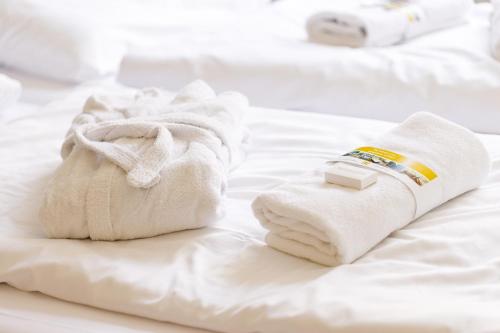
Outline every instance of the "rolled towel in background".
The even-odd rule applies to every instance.
[[[10,107],[16,103],[20,97],[22,90],[21,84],[17,81],[8,77],[7,75],[0,74],[0,112]]]
[[[466,15],[472,4],[472,0],[383,0],[370,2],[362,1],[360,5],[350,9],[338,9],[329,5],[322,11],[310,17],[306,26],[310,41],[339,46],[359,47],[372,46],[386,46],[396,44],[420,35],[465,22]]]
[[[76,117],[62,148],[63,161],[48,186],[40,212],[40,218],[48,236],[52,238],[90,238],[94,240],[116,240],[149,237],[170,232],[203,227],[219,218],[223,211],[222,201],[230,167],[238,161],[242,142],[244,138],[243,116],[248,105],[247,98],[237,93],[224,93],[217,96],[205,83],[198,81],[187,86],[172,100],[171,96],[157,89],[149,89],[139,92],[134,101],[108,96],[96,96],[89,98],[82,113]]]
[[[317,175],[282,185],[266,193],[259,195],[253,203],[254,214],[269,232],[266,238],[267,244],[278,250],[325,265],[332,266],[350,263],[364,254],[394,231],[403,227],[429,210],[463,193],[479,186],[488,174],[490,166],[489,156],[483,145],[475,135],[469,130],[430,113],[416,113],[375,141],[371,145],[385,150],[389,150],[427,167],[435,174],[435,178],[429,182],[418,185],[410,178],[411,174],[401,174],[422,189],[432,189],[433,197],[423,198],[426,202],[419,203],[414,193],[404,181],[388,173],[379,172],[377,182],[363,190],[357,190],[332,184],[325,183],[322,175]]]

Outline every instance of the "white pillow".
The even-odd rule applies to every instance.
[[[77,82],[92,79],[117,73],[122,59],[125,53],[125,44],[118,40],[111,37],[110,31],[97,22],[91,22],[70,8],[60,8],[65,10],[54,11],[43,5],[43,1],[4,0],[0,2],[0,63],[16,69],[50,78],[66,81]]]
[[[21,85],[19,82],[8,77],[6,75],[0,74],[0,112],[8,108],[16,103],[19,98],[21,94]]]

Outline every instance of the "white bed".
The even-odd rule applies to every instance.
[[[200,77],[219,90],[233,89],[245,93],[255,105],[393,121],[400,121],[416,111],[426,110],[436,113],[481,132],[500,133],[500,111],[500,63],[494,60],[490,54],[488,40],[489,18],[492,7],[488,4],[477,4],[471,11],[468,24],[426,35],[398,46],[386,48],[354,49],[318,45],[307,42],[303,27],[306,16],[315,8],[317,1],[291,1],[278,2],[259,11],[238,13],[219,17],[214,22],[206,20],[202,12],[186,15],[188,24],[166,22],[146,28],[139,26],[129,28],[130,52],[123,61],[119,80],[127,85],[139,87],[151,85],[173,89]],[[484,117],[476,117],[478,111]]]
[[[395,124],[383,121],[253,107],[247,118],[253,136],[246,162],[230,175],[226,217],[212,227],[135,241],[115,243],[45,239],[36,215],[45,183],[60,160],[59,147],[74,115],[91,92],[122,90],[111,80],[89,82],[77,88],[72,84],[49,81],[2,69],[10,76],[24,83],[21,103],[0,115],[0,332],[204,332],[208,330],[226,332],[500,332],[500,135],[481,135],[493,159],[492,172],[485,185],[434,210],[402,230],[396,232],[353,264],[331,269],[275,251],[264,244],[264,230],[251,213],[250,203],[258,193],[315,170],[332,155],[352,150]],[[476,5],[468,24],[419,38],[407,44],[386,49],[356,50],[328,47],[306,43],[302,27],[304,14],[300,1],[279,2],[270,8],[258,0],[227,15],[226,8],[208,12],[187,11],[179,18],[159,1],[148,0],[156,12],[132,0],[114,17],[116,33],[126,33],[130,53],[124,59],[118,80],[135,87],[154,85],[175,89],[196,78],[203,78],[219,91],[228,89],[243,91],[254,105],[399,121],[417,110],[430,110],[478,131],[500,134],[500,65],[491,58],[486,44],[490,4]],[[95,16],[108,17],[117,2],[72,0],[71,7],[83,9],[100,6]],[[192,33],[196,25],[205,27],[204,33]],[[48,3],[58,9],[61,2]],[[139,7],[147,12],[136,16]],[[186,29],[186,19],[194,26]],[[261,24],[254,26],[255,16]]]
[[[282,0],[270,4],[263,0],[242,1],[238,0],[189,1],[146,1],[102,1],[54,0],[49,3],[38,0],[4,0],[14,5],[31,3],[42,12],[49,12],[66,26],[69,16],[77,27],[62,45],[42,43],[33,35],[43,28],[47,37],[52,33],[51,20],[24,33],[19,39],[4,36],[3,41],[13,41],[3,46],[17,66],[39,74],[44,73],[61,79],[76,80],[82,77],[79,66],[69,66],[71,70],[59,69],[61,63],[73,64],[82,60],[92,63],[92,48],[98,48],[108,67],[98,63],[85,74],[117,71],[116,65],[125,53],[118,76],[120,82],[134,87],[157,86],[175,89],[201,77],[217,90],[238,90],[249,97],[253,105],[393,121],[401,121],[413,112],[425,110],[439,114],[479,132],[500,134],[500,93],[500,63],[491,56],[489,48],[489,19],[492,9],[489,3],[476,4],[470,13],[467,24],[429,34],[394,47],[365,49],[336,48],[306,42],[304,23],[309,14],[328,3],[341,3],[351,0]],[[29,41],[38,43],[33,46],[11,51]],[[126,53],[119,46],[110,47],[118,42],[126,45]],[[24,63],[18,64],[19,53],[23,55]],[[84,34],[86,43],[80,42]],[[58,70],[56,76],[50,68]],[[101,41],[107,35],[109,40]]]
[[[487,183],[480,189],[462,196],[429,213],[403,230],[394,233],[374,249],[351,265],[327,268],[278,252],[266,246],[263,241],[264,232],[251,213],[250,202],[260,192],[314,170],[333,154],[348,151],[394,125],[385,122],[306,113],[254,108],[248,116],[248,124],[252,132],[252,143],[245,163],[230,176],[226,217],[213,227],[141,240],[115,243],[45,239],[36,216],[44,184],[59,161],[58,150],[71,119],[90,92],[117,89],[110,83],[93,83],[70,94],[66,89],[61,89],[60,100],[47,107],[24,103],[21,115],[11,110],[9,121],[3,123],[0,139],[0,231],[0,280],[21,290],[36,291],[64,300],[123,313],[119,314],[64,302],[35,293],[28,294],[4,285],[0,287],[0,328],[9,331],[79,331],[145,331],[192,332],[186,328],[159,322],[165,321],[224,332],[445,332],[483,332],[500,330],[500,284],[500,219],[500,136],[481,135],[493,157],[493,169]],[[38,96],[28,88],[27,96]]]

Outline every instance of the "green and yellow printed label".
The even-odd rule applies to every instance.
[[[365,146],[356,149],[348,153],[343,155],[353,157],[362,160],[365,165],[371,164],[373,163],[380,166],[385,167],[397,172],[405,175],[415,182],[417,185],[421,186],[428,183],[437,178],[437,174],[431,169],[425,165],[417,161],[413,161],[402,155],[385,149],[375,147]]]

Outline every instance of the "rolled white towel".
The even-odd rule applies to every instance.
[[[5,109],[9,108],[17,102],[21,94],[22,89],[21,84],[17,81],[5,75],[0,74],[0,112]]]
[[[500,0],[492,0],[493,11],[491,15],[490,22],[490,44],[492,55],[498,60],[500,60]]]
[[[306,26],[310,41],[341,46],[357,47],[372,46],[386,46],[396,44],[423,34],[465,22],[465,17],[473,2],[469,0],[381,0],[368,3],[362,1],[359,6],[349,9],[338,9],[330,7],[310,17]]]
[[[259,195],[253,203],[253,211],[263,226],[269,230],[266,240],[267,244],[281,251],[325,265],[333,266],[353,262],[394,231],[403,227],[425,212],[463,193],[479,186],[488,174],[490,165],[489,156],[483,145],[473,133],[462,127],[430,113],[416,113],[374,142],[372,146],[391,151],[406,157],[408,161],[416,161],[425,166],[434,173],[434,180],[429,176],[430,182],[419,185],[406,174],[393,171],[379,172],[377,182],[363,190],[357,190],[332,184],[325,183],[322,175],[316,175],[282,185],[273,190]],[[412,188],[423,191],[420,197],[416,196]],[[376,166],[385,170],[390,168]],[[371,166],[375,164],[362,162]]]
[[[45,199],[40,211],[41,221],[49,238],[90,238],[94,240],[113,240],[142,238],[187,229],[203,227],[220,217],[223,211],[222,202],[228,170],[238,159],[244,135],[242,118],[248,105],[247,98],[237,93],[224,93],[217,96],[205,83],[198,81],[187,86],[172,100],[170,96],[157,89],[149,89],[139,92],[134,101],[106,96],[96,96],[89,98],[82,113],[76,117],[62,148],[63,163],[57,170],[46,191]]]

